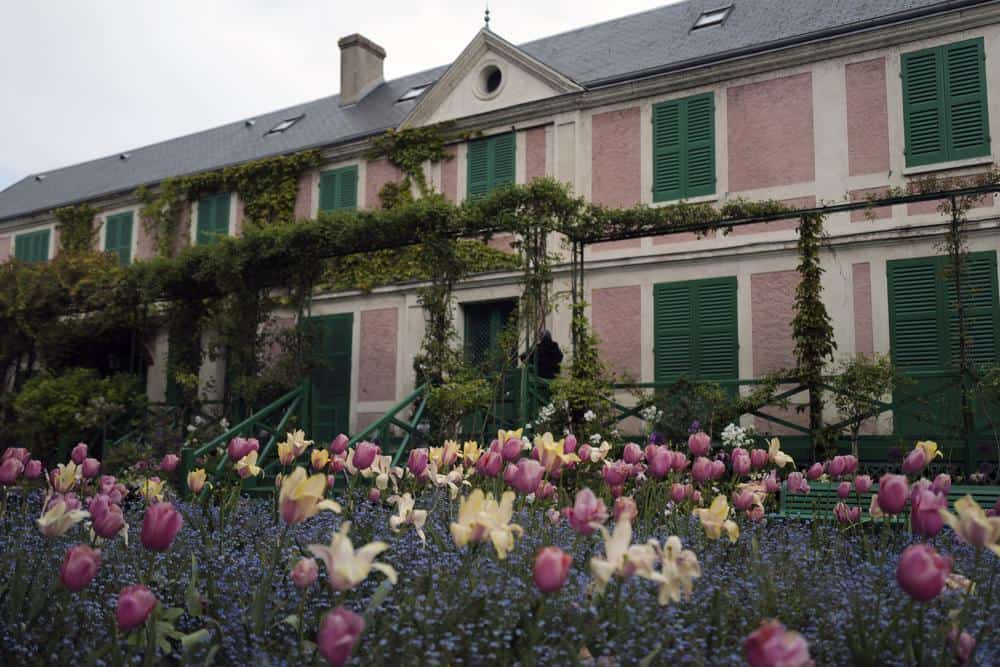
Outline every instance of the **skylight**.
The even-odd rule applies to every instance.
[[[273,134],[281,133],[287,130],[304,117],[304,114],[296,117],[284,120],[279,123],[267,132],[268,135]]]
[[[693,30],[722,24],[728,16],[732,9],[732,5],[718,9],[704,12],[699,17],[692,28]]]
[[[423,91],[430,87],[430,84],[426,84],[424,85],[415,87],[410,89],[399,98],[396,102],[401,102],[410,100],[414,99],[420,95]]]

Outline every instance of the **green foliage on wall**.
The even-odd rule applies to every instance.
[[[67,253],[79,253],[93,251],[98,230],[93,224],[97,211],[94,207],[87,204],[59,208],[54,211],[59,232],[60,250]]]

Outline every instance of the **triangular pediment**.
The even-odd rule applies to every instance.
[[[402,127],[422,126],[474,115],[559,95],[584,90],[579,84],[526,53],[487,29],[482,29],[444,74],[421,98],[404,121]]]

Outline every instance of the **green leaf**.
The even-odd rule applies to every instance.
[[[279,624],[287,624],[294,628],[298,631],[300,624],[301,620],[298,615],[293,614],[287,616],[281,620]]]

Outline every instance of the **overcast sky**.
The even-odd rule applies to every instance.
[[[385,48],[387,79],[451,62],[482,26],[484,4],[459,0],[366,0],[357,3],[340,0],[249,0],[225,2],[210,0],[44,0],[23,2],[0,0],[0,190],[27,175],[114,153],[336,93],[339,89],[338,38],[358,31]],[[673,0],[533,0],[491,0],[491,29],[514,44],[667,4]]]

